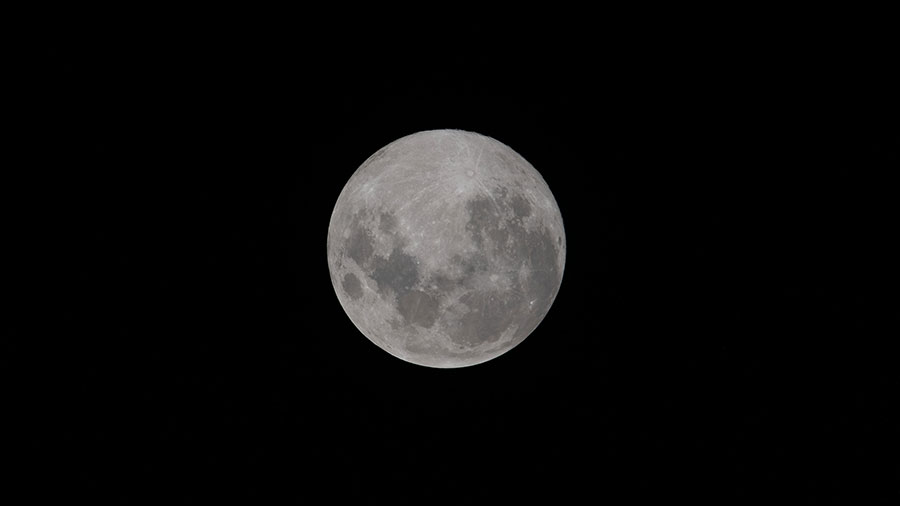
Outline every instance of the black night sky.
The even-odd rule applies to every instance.
[[[575,30],[566,37],[454,42],[427,31],[354,41],[265,26],[186,27],[47,37],[37,55],[38,141],[22,185],[37,189],[34,213],[44,228],[22,227],[44,244],[33,258],[49,282],[29,285],[20,302],[40,301],[37,317],[10,326],[9,362],[35,364],[21,379],[30,469],[88,497],[166,498],[166,503],[201,502],[211,495],[294,500],[409,497],[422,503],[550,495],[560,501],[707,495],[725,501],[763,497],[835,498],[896,493],[896,377],[876,315],[887,304],[876,296],[890,234],[886,177],[898,167],[897,129],[887,62],[866,48],[878,46],[877,33],[857,47],[821,39],[725,28],[708,33],[616,28],[611,21],[601,31]],[[332,288],[324,252],[328,221],[344,182],[371,153],[403,135],[434,128],[473,130],[506,143],[537,167],[556,197],[566,226],[568,253],[563,284],[548,317],[524,343],[494,361],[467,369],[437,370],[406,364],[372,345],[345,316]],[[43,480],[34,492],[56,492]]]

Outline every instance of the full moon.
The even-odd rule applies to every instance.
[[[566,240],[559,208],[545,181],[530,163],[506,145],[490,137],[461,130],[423,131],[398,139],[371,155],[351,176],[338,198],[330,220],[327,242],[327,257],[333,286],[342,307],[356,327],[371,341],[392,355],[412,363],[430,367],[457,368],[486,362],[512,349],[532,333],[547,314],[559,290],[565,263]]]

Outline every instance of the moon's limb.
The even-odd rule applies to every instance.
[[[354,173],[343,190],[333,212],[328,235],[328,259],[334,288],[347,314],[364,335],[390,353],[411,362],[434,367],[460,367],[490,360],[521,342],[536,328],[553,303],[561,282],[565,258],[565,236],[560,213],[550,190],[535,169],[513,150],[492,138],[456,130],[438,130],[417,133],[397,140],[374,154]]]

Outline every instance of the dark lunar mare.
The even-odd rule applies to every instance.
[[[368,228],[367,213],[359,212],[352,222],[350,235],[345,242],[345,252],[363,269],[369,272],[369,278],[377,284],[377,290],[381,297],[392,299],[405,324],[414,324],[427,328],[433,326],[438,317],[439,301],[439,293],[430,293],[414,288],[419,285],[420,276],[415,258],[403,251],[402,246],[406,242],[396,229],[397,218],[390,213],[380,212],[377,222],[379,231],[390,236],[395,246],[387,257],[374,254],[374,234]],[[353,301],[362,296],[362,289],[358,278],[352,274],[346,274],[342,282],[342,288]]]
[[[438,316],[439,301],[436,297],[426,292],[419,290],[411,290],[398,296],[397,304],[398,310],[406,323],[411,324],[416,324],[426,328],[429,328],[433,326]]]
[[[375,250],[374,241],[374,237],[370,230],[360,224],[361,217],[358,213],[354,218],[352,223],[350,236],[345,243],[345,247],[346,255],[355,261],[361,267],[366,267]]]
[[[343,278],[342,283],[342,287],[347,294],[354,300],[358,299],[363,296],[362,286],[357,276],[352,273],[346,273]]]
[[[526,226],[522,221],[533,213],[529,200],[517,192],[510,192],[505,188],[499,188],[489,196],[476,196],[467,201],[466,206],[469,218],[465,228],[481,252],[458,260],[463,275],[454,284],[473,288],[458,299],[471,309],[451,325],[453,341],[469,348],[483,343],[496,341],[511,324],[517,323],[516,338],[524,338],[537,326],[549,306],[559,275],[558,258],[559,252],[557,240],[547,229]],[[505,288],[494,288],[473,282],[480,276],[492,274],[501,277]],[[432,280],[437,284],[449,285],[448,280],[439,278]],[[518,279],[520,268],[529,274],[522,280]]]
[[[378,283],[379,291],[383,293],[388,290],[399,296],[404,294],[413,288],[418,281],[419,275],[415,258],[403,252],[399,247],[395,247],[387,258],[376,256],[373,262],[373,269],[370,277]]]

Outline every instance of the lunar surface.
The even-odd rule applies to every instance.
[[[332,282],[341,305],[356,327],[372,342],[394,356],[419,365],[444,368],[463,367],[489,361],[521,343],[543,320],[558,293],[564,269],[566,241],[558,205],[542,177],[524,158],[497,140],[475,133],[457,130],[435,130],[416,133],[396,140],[369,157],[350,178],[337,200],[328,229],[327,256]]]

